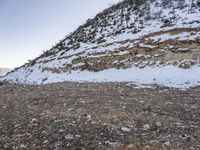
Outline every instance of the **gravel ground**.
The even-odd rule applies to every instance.
[[[156,86],[152,88],[148,88],[138,89],[124,83],[75,83],[68,82],[64,83],[38,86],[24,85],[18,85],[6,84],[0,85],[0,149],[7,150],[29,149],[34,150],[38,149],[47,150],[51,149],[60,150],[108,150],[167,150],[171,149],[180,150],[196,150],[200,149],[200,87],[183,90]]]

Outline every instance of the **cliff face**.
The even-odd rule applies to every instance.
[[[200,0],[142,0],[126,0],[105,10],[101,13],[97,14],[95,18],[89,20],[75,31],[67,36],[51,49],[34,60],[15,70],[3,79],[11,82],[30,83],[38,83],[36,84],[58,82],[69,80],[72,81],[91,81],[95,80],[102,81],[135,81],[142,80],[141,75],[153,72],[167,72],[163,75],[168,76],[169,68],[173,68],[180,76],[188,76],[191,72],[189,69],[195,68],[194,72],[200,73],[197,68],[200,61]],[[152,81],[160,75],[154,76],[148,81]],[[184,81],[190,81],[197,78],[193,76],[192,78]],[[113,79],[113,73],[118,74]],[[156,69],[150,71],[149,68]],[[133,77],[138,75],[138,79]],[[194,84],[198,84],[197,79]],[[132,75],[131,77],[125,74]]]

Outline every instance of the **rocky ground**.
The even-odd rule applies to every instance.
[[[64,83],[39,86],[32,86],[4,84],[0,85],[0,149],[29,149],[33,150],[38,149],[48,150],[46,149],[64,150],[68,149],[73,150],[89,150],[93,149],[102,150],[106,149],[111,150],[167,150],[171,149],[180,150],[200,150],[200,87],[193,88],[185,90],[180,90],[172,88],[160,87],[138,89],[124,83],[75,83],[68,82]]]

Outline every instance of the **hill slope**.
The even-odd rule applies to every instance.
[[[100,13],[93,19],[89,19],[85,24],[81,26],[75,31],[67,36],[51,49],[32,61],[17,69],[0,80],[6,80],[11,82],[36,84],[68,81],[122,81],[133,82],[136,84],[161,84],[169,86],[182,87],[192,86],[200,84],[200,70],[199,66],[200,58],[200,0],[183,0],[179,1],[173,0],[126,0],[107,9]]]

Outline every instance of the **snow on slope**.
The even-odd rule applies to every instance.
[[[82,71],[78,71],[68,72],[60,74],[46,72],[42,74],[41,74],[39,70],[36,69],[31,75],[27,76],[27,74],[22,71],[15,74],[16,76],[17,77],[13,76],[10,78],[17,78],[19,79],[15,82],[21,83],[34,84],[39,84],[44,83],[42,84],[61,82],[67,81],[92,82],[129,82],[139,86],[149,84],[147,85],[152,85],[156,84],[166,86],[180,88],[188,88],[194,86],[200,85],[200,66],[198,65],[194,66],[189,69],[183,69],[170,65],[169,66],[157,67],[147,67],[142,69],[135,67],[130,68],[126,69],[109,69],[98,72]],[[9,79],[9,74],[7,78]]]
[[[94,19],[89,19],[86,24],[82,25],[75,31],[62,40],[50,50],[41,55],[41,56],[19,68],[0,80],[6,80],[12,82],[27,83],[31,84],[34,83],[38,84],[67,81],[121,81],[133,82],[137,84],[160,84],[170,86],[185,87],[198,85],[200,80],[199,76],[200,52],[200,0],[183,0],[179,1],[175,0],[126,0],[98,14]]]

